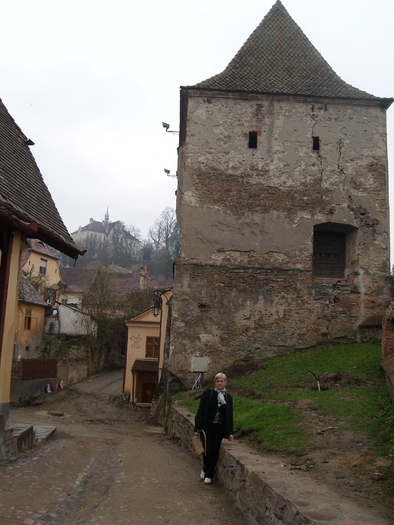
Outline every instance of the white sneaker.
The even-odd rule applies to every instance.
[[[204,483],[207,484],[211,484],[212,481],[211,478],[206,477],[204,480]]]
[[[200,479],[203,480],[205,479],[205,472],[202,470],[200,474]]]

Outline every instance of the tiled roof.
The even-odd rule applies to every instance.
[[[77,292],[82,292],[89,282],[93,279],[99,268],[87,268],[89,267],[77,268],[72,267],[68,268],[60,268],[62,282],[65,284],[67,290]],[[122,296],[126,296],[132,293],[140,290],[140,276],[136,274],[113,271],[111,274],[114,281],[112,281],[117,293]],[[173,285],[173,281],[163,281],[151,279],[147,279],[146,286],[147,290],[152,290],[169,288]]]
[[[158,370],[158,360],[142,359],[135,359],[135,360],[132,367],[132,372],[157,372]]]
[[[28,250],[30,252],[36,252],[41,254],[58,260],[58,258],[50,249],[44,242],[38,239],[27,239],[27,241],[30,247]]]
[[[26,303],[38,305],[48,307],[49,305],[43,300],[35,289],[24,274],[20,271],[19,285],[18,296],[18,300]]]
[[[69,267],[65,267],[60,269],[61,279],[63,283],[68,291],[78,292],[82,292],[89,282],[93,277],[97,271],[85,267],[79,268]]]
[[[30,237],[37,237],[55,248],[77,259],[79,253],[59,214],[27,143],[27,139],[8,112],[2,101],[0,101],[0,220],[10,224],[15,228],[25,232]]]
[[[379,99],[346,83],[339,77],[311,43],[299,27],[290,16],[280,1],[278,0],[223,72],[188,88],[229,91],[295,95],[342,98],[384,100],[387,106],[391,103],[393,99]]]
[[[99,221],[91,220],[91,221],[88,225],[81,227],[81,231],[91,231],[99,233],[107,233],[106,231],[105,224],[103,221]]]

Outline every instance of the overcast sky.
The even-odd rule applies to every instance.
[[[2,27],[0,34],[0,98],[24,133],[36,143],[31,149],[62,218],[70,233],[91,219],[102,220],[108,206],[111,221],[120,220],[141,230],[143,238],[166,206],[175,207],[176,179],[165,176],[164,168],[176,174],[178,135],[165,132],[161,122],[170,123],[170,130],[179,130],[179,87],[194,84],[222,71],[274,4],[274,0],[70,0],[0,0]],[[284,6],[309,39],[343,80],[375,96],[394,97],[394,0],[283,0]],[[394,106],[388,110],[389,154],[394,159]]]

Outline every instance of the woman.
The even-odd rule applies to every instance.
[[[206,437],[206,450],[203,459],[203,469],[199,475],[206,485],[211,483],[216,465],[222,439],[225,438],[231,441],[233,440],[233,404],[231,395],[226,392],[227,376],[222,373],[217,373],[214,380],[215,388],[205,390],[201,397],[199,407],[195,419],[195,427],[194,431],[200,433],[204,430]]]

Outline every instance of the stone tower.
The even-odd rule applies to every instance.
[[[184,375],[189,374],[192,356],[210,356],[212,372],[242,358],[264,358],[325,342],[351,341],[377,334],[389,299],[387,278],[390,273],[386,133],[386,111],[393,100],[374,96],[345,83],[331,68],[292,19],[278,0],[223,72],[196,85],[181,88],[179,164],[178,169],[177,214],[180,227],[181,249],[175,272],[170,358],[170,369]]]

